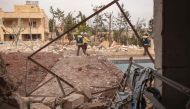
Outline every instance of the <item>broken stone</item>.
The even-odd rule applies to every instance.
[[[54,104],[54,102],[56,98],[54,97],[46,97],[43,101],[42,103],[48,106],[53,106]]]
[[[84,103],[84,96],[80,94],[74,93],[70,95],[64,98],[63,97],[63,102],[61,107],[64,109],[74,109],[78,107]]]
[[[91,90],[88,88],[83,88],[78,90],[80,91],[76,93],[78,93],[84,95],[84,101],[87,102],[91,100],[92,96]]]
[[[99,46],[107,49],[108,47],[109,49],[109,42],[107,41],[103,41]]]
[[[41,103],[33,103],[30,105],[30,109],[51,109],[51,108]]]
[[[92,103],[88,103],[84,105],[82,109],[106,109],[106,106],[102,103],[98,102],[94,102]]]

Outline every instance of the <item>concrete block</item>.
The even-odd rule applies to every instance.
[[[63,99],[64,103],[63,101],[62,108],[65,109],[74,109],[78,107],[84,103],[84,96],[80,94],[74,93],[68,96]]]
[[[106,109],[106,107],[103,103],[97,102],[93,102],[95,103],[89,103],[85,105],[84,106],[82,109]]]
[[[51,109],[51,108],[41,103],[33,103],[32,105],[31,103],[30,109]]]
[[[76,93],[84,95],[84,99],[86,103],[87,102],[92,98],[92,94],[90,89],[86,88],[83,88],[79,90],[80,91]]]

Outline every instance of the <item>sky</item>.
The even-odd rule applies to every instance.
[[[76,12],[80,11],[86,15],[87,16],[88,16],[93,13],[92,7],[94,6],[101,5],[105,5],[112,1],[113,0],[38,0],[41,8],[44,9],[49,18],[51,18],[52,17],[49,11],[50,6],[53,6],[54,8],[58,8],[65,11],[65,13],[69,13],[67,12],[71,11],[74,13],[78,13]],[[148,22],[153,16],[153,0],[119,0],[120,5],[121,4],[123,3],[126,10],[127,9],[129,11],[131,18],[131,20],[134,24],[139,18],[144,19]],[[14,4],[25,4],[25,1],[27,0],[0,0],[0,8],[1,8],[5,11],[13,11],[13,8]],[[117,12],[119,12],[118,8],[116,5],[116,4],[105,10],[107,12],[112,12],[116,15]]]

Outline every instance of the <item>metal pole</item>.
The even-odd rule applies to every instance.
[[[32,56],[33,56],[39,52],[43,49],[48,46],[52,43],[54,42],[65,35],[66,34],[73,30],[79,26],[84,23],[88,20],[93,17],[97,14],[101,12],[109,7],[118,1],[120,0],[114,0],[99,10],[88,17],[76,25],[71,28],[67,31],[63,33],[62,34],[51,41],[43,46],[43,47],[40,48],[29,56],[28,55],[28,59],[37,65],[41,67],[57,78],[64,82],[71,87],[74,88],[74,86],[62,78],[57,75],[47,68],[39,63],[33,59],[32,60]]]
[[[189,88],[182,85],[170,79],[159,74],[155,71],[154,70],[153,76],[154,76],[161,80],[168,85],[183,93],[189,97],[190,97],[190,89]]]
[[[42,84],[31,91],[32,92],[27,93],[27,96],[32,94],[32,93],[40,88],[50,81],[56,77],[53,77],[51,78]]]
[[[31,61],[44,69],[57,78],[58,78],[62,81],[64,82],[71,87],[74,88],[74,86],[62,78],[57,75],[47,68],[42,65],[36,61],[29,57],[28,59],[31,60]]]
[[[65,92],[62,85],[60,80],[58,79],[60,78],[56,78],[59,86],[62,92],[63,96],[65,96]]]

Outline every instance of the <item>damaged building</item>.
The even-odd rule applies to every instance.
[[[0,10],[0,23],[1,27],[0,32],[0,41],[10,41],[14,39],[16,34],[18,38],[19,39],[25,41],[38,39],[43,41],[46,40],[49,33],[48,18],[43,9],[40,9],[38,2],[31,2],[27,1],[25,5],[15,5],[14,7],[14,11],[12,12],[5,12],[1,7]]]

